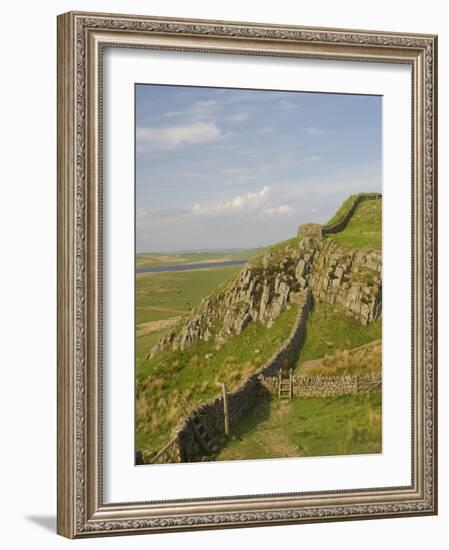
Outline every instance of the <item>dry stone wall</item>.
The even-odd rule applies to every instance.
[[[288,338],[280,349],[259,369],[247,378],[234,390],[227,395],[229,422],[231,427],[240,419],[245,412],[253,407],[255,400],[267,391],[260,383],[260,377],[275,376],[280,369],[290,367],[296,359],[305,336],[307,319],[311,308],[312,303],[310,291],[305,291],[302,297],[297,318]],[[196,433],[195,417],[198,417],[209,435],[213,438],[223,437],[224,433],[224,409],[222,396],[218,396],[196,407],[177,429],[174,437],[169,444],[165,447],[152,459],[150,463],[196,461],[208,453],[203,447]]]
[[[329,377],[324,377],[320,376],[310,377],[293,376],[293,397],[324,397],[345,395],[361,393],[367,393],[381,388],[382,384],[382,379],[381,374],[374,373],[366,375],[348,375]],[[267,391],[274,395],[278,395],[278,377],[260,377],[260,383]]]
[[[355,211],[355,210],[360,203],[367,200],[372,200],[381,199],[382,195],[379,193],[360,193],[354,197],[354,199],[352,203],[344,214],[338,222],[331,225],[327,225],[323,226],[323,235],[331,234],[336,233],[342,231],[346,227]]]
[[[177,433],[176,436],[171,439],[151,460],[151,463],[156,464],[177,463],[182,462],[181,448],[178,435]]]

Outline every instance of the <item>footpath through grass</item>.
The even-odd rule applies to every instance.
[[[366,395],[352,395],[329,398],[296,398],[288,401],[275,398],[261,399],[253,410],[241,421],[231,429],[231,438],[225,447],[213,459],[218,460],[233,460],[292,457],[299,456],[325,456],[376,453],[382,452],[381,391]]]
[[[322,456],[377,453],[382,451],[381,408],[381,391],[366,395],[362,394],[324,398],[297,398],[287,401],[272,397],[261,398],[253,410],[231,428],[232,438],[214,459],[219,460],[233,460],[303,456]],[[308,374],[327,376],[381,371],[381,344],[382,330],[381,319],[365,326],[346,314],[341,306],[317,302],[308,320],[305,340],[301,351],[297,372],[301,374],[301,364],[309,360]]]

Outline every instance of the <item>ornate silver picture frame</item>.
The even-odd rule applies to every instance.
[[[269,25],[249,23],[178,19],[123,15],[71,12],[58,16],[58,514],[57,531],[68,538],[330,521],[428,515],[437,514],[437,132],[437,36],[429,35]],[[403,316],[410,321],[412,349],[401,350],[411,373],[410,398],[410,458],[411,484],[405,485],[274,493],[262,489],[260,494],[154,499],[150,486],[145,501],[107,502],[105,497],[103,430],[106,412],[103,407],[103,323],[104,319],[103,210],[103,55],[107,48],[150,51],[195,52],[202,55],[238,56],[319,60],[333,62],[401,64],[411,68],[411,203],[404,204],[411,217],[411,311],[402,311]]]

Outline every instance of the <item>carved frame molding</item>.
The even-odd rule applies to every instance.
[[[209,21],[71,12],[58,16],[58,533],[71,538],[103,535],[251,526],[433,514],[437,513],[436,360],[437,338],[436,121],[437,36]],[[405,63],[412,67],[412,156],[413,160],[412,227],[413,334],[412,339],[413,375],[412,402],[412,484],[408,487],[382,488],[279,495],[255,495],[157,502],[104,504],[102,497],[102,434],[101,387],[102,361],[101,341],[102,327],[102,185],[101,130],[102,51],[104,47],[148,48],[244,55],[260,55],[368,62]]]

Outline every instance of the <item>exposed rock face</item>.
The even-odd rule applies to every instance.
[[[202,301],[188,320],[174,328],[152,349],[151,356],[165,349],[183,349],[200,340],[205,341],[213,340],[218,349],[233,336],[240,334],[250,322],[259,321],[270,327],[277,317],[291,304],[301,303],[306,292],[311,291],[315,301],[324,301],[341,305],[347,312],[364,325],[381,316],[382,298],[381,278],[382,262],[380,253],[341,248],[333,239],[324,238],[319,224],[308,224],[299,228],[297,243],[265,254],[261,259],[255,260],[241,271],[238,277],[226,286]]]
[[[354,250],[345,250],[338,246],[334,240],[326,240],[324,245],[315,254],[314,261],[308,283],[316,300],[340,304],[345,308],[347,312],[365,325],[381,316],[381,299],[382,294],[381,277],[382,263],[381,254],[376,252],[366,252]]]

